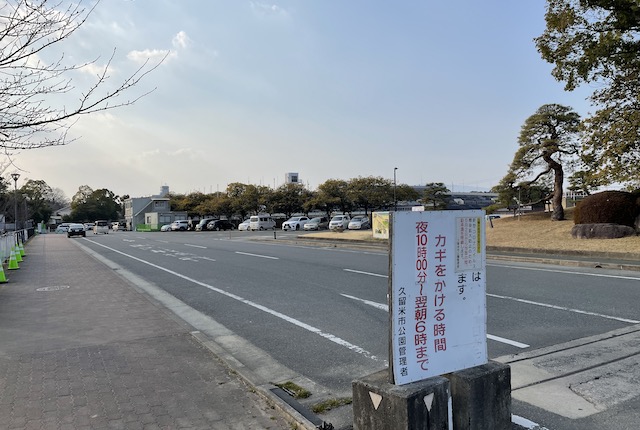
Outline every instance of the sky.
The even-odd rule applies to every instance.
[[[545,0],[430,1],[328,0],[102,0],[79,31],[42,57],[53,59],[63,53],[66,61],[77,64],[95,60],[94,66],[103,67],[116,49],[109,67],[110,82],[119,83],[147,60],[154,64],[166,55],[164,61],[127,94],[131,100],[153,89],[133,105],[81,117],[68,134],[74,141],[67,145],[23,151],[13,158],[21,176],[17,187],[26,179],[42,180],[71,198],[83,185],[133,197],[154,196],[165,185],[174,193],[223,191],[229,183],[237,182],[278,187],[284,183],[286,172],[298,172],[301,181],[312,190],[327,180],[379,176],[393,180],[395,171],[397,184],[421,185],[441,181],[452,191],[488,190],[503,178],[518,147],[517,140],[522,123],[543,104],[556,103],[570,106],[583,116],[589,112],[589,87],[569,93],[550,74],[552,66],[541,59],[532,39],[544,31]],[[86,67],[73,75],[76,92],[60,96],[60,103],[72,106],[95,76],[95,67]]]

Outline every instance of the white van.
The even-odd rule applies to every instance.
[[[108,234],[109,232],[109,224],[107,221],[103,220],[97,220],[99,221],[95,221],[94,229],[93,230],[94,234],[102,233],[104,234]]]
[[[272,219],[270,215],[257,215],[250,217],[250,230],[254,231],[258,230],[275,229],[276,222]]]

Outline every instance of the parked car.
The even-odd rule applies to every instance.
[[[86,233],[84,225],[79,223],[70,223],[67,231],[67,235],[69,238],[73,236],[79,236],[86,237]]]
[[[310,220],[308,217],[304,216],[295,216],[297,217],[292,217],[288,220],[283,223],[282,226],[282,230],[299,230],[303,229],[305,223],[309,222]]]
[[[174,231],[184,231],[188,230],[189,226],[189,221],[187,220],[175,220],[171,225],[171,230]]]
[[[108,221],[104,220],[96,220],[94,224],[94,231],[93,229],[94,234],[102,233],[104,234],[108,234],[110,229]]]
[[[329,230],[336,231],[342,231],[346,229],[348,229],[348,227],[350,220],[350,216],[348,215],[342,214],[344,215],[337,215],[332,218],[329,224]]]
[[[166,232],[171,231],[171,224],[164,224],[160,229],[161,232]]]
[[[329,220],[325,217],[315,217],[317,218],[313,218],[304,224],[303,230],[308,231],[327,229],[329,224]]]
[[[68,230],[70,223],[60,223],[56,228],[55,233],[66,233]]]
[[[213,230],[217,231],[224,230],[233,230],[234,226],[230,221],[226,220],[212,220],[214,221],[210,221],[207,225],[207,230]]]
[[[261,215],[251,216],[250,221],[250,230],[254,231],[259,230],[275,229],[275,225],[276,225],[275,221],[270,215],[262,214]]]
[[[249,231],[250,229],[250,219],[246,219],[238,225],[238,231]]]
[[[354,216],[351,220],[348,225],[348,229],[353,230],[364,229],[368,229],[372,226],[370,226],[370,222],[368,217],[363,215],[357,215],[359,216]]]
[[[199,221],[195,228],[196,231],[205,231],[208,229],[207,226],[210,222],[215,220],[215,218],[211,217],[207,217],[209,218],[204,218]]]

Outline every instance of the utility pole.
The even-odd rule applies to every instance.
[[[10,175],[14,181],[14,232],[16,232],[18,227],[17,224],[17,182],[20,176],[20,174],[18,173],[14,173]]]
[[[394,167],[394,186],[393,191],[394,191],[393,195],[394,201],[394,211],[397,211],[397,203],[396,190],[397,186],[396,173],[398,169],[397,167]]]

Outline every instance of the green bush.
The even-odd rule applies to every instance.
[[[636,192],[612,191],[605,191],[588,196],[583,199],[576,207],[574,211],[573,218],[575,224],[611,223],[635,227],[635,221],[640,213],[640,193]]]

